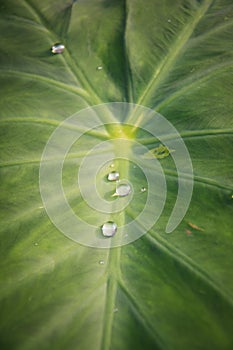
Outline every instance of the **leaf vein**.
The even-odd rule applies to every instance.
[[[172,68],[187,41],[188,41],[197,25],[206,12],[210,6],[213,0],[206,0],[201,7],[197,10],[196,14],[190,22],[186,25],[184,27],[182,31],[175,42],[171,47],[167,55],[155,71],[152,77],[147,86],[142,94],[139,98],[137,104],[141,105],[143,104],[147,104],[151,94],[156,90],[160,83],[168,74],[168,73]]]
[[[201,267],[197,264],[189,257],[176,248],[158,234],[153,234],[149,231],[144,237],[152,244],[159,248],[163,251],[170,255],[173,259],[177,261],[186,269],[193,273],[199,278],[207,285],[210,287],[227,302],[230,307],[233,308],[233,302],[232,297],[225,289],[224,291],[224,286],[218,284],[214,279],[210,277],[208,273],[205,273]]]

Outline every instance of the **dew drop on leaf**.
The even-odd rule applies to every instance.
[[[100,265],[104,265],[105,261],[104,263],[104,260],[100,260],[99,263]]]
[[[141,193],[143,193],[147,191],[146,187],[142,187],[141,189]]]
[[[60,43],[57,43],[53,45],[51,49],[52,53],[55,54],[59,54],[63,53],[63,52],[65,48],[65,47],[64,45]]]
[[[119,184],[116,189],[116,191],[115,196],[124,197],[128,195],[129,195],[130,191],[131,193],[131,188],[129,184]]]
[[[115,181],[119,180],[119,173],[115,171],[114,172],[110,172],[108,175],[108,180],[111,181]]]
[[[116,223],[115,223],[111,221],[107,222],[102,226],[102,232],[103,236],[107,237],[111,237],[114,236],[117,230],[117,227]]]
[[[100,65],[99,67],[98,65],[96,69],[99,71],[103,69],[103,66]]]

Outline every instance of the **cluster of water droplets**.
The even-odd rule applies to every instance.
[[[61,54],[63,53],[65,49],[65,45],[61,43],[54,43],[56,44],[52,45],[51,50],[52,54],[56,55],[57,54]],[[96,68],[97,71],[99,71],[103,70],[103,66],[102,65],[98,65]],[[78,0],[73,0],[73,2],[75,2]]]
[[[116,182],[115,192],[112,195],[112,197],[127,197],[132,191],[132,189],[130,183],[126,180],[121,180],[120,178],[120,174],[118,171],[114,170],[115,166],[112,162],[109,167],[113,169],[107,174],[107,180],[110,182]],[[114,236],[117,232],[117,224],[113,221],[107,221],[101,226],[101,230],[102,234],[105,238],[109,238]],[[65,45],[61,43],[56,43],[51,47],[51,51],[54,55],[63,53],[65,49]],[[103,70],[103,66],[99,64],[96,68],[97,71],[101,71]],[[144,193],[148,190],[144,187],[140,188],[140,193]],[[101,260],[98,262],[102,265],[103,265],[105,261]],[[132,166],[135,170],[136,166],[136,165]]]
[[[107,174],[107,180],[110,182],[116,182],[116,186],[115,193],[111,196],[116,197],[124,197],[128,196],[131,192],[132,191],[131,186],[127,180],[120,180],[120,174],[118,171],[114,170]],[[112,221],[107,221],[109,222],[104,223],[101,228],[102,234],[105,237],[112,237],[116,234],[117,230],[117,225],[116,223]],[[140,191],[142,193],[146,192],[147,191],[146,187],[142,187]],[[114,164],[111,164],[109,167],[114,168]]]

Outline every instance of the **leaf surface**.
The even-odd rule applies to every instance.
[[[8,350],[95,349],[100,350],[157,349],[161,350],[192,349],[229,350],[233,345],[233,283],[232,190],[233,104],[232,96],[233,50],[232,44],[233,22],[233,6],[231,0],[179,0],[175,1],[109,0],[41,0],[2,0],[0,6],[1,53],[0,57],[1,85],[0,115],[1,149],[1,285],[0,289],[1,311],[1,349]],[[74,242],[63,235],[48,218],[41,199],[39,187],[39,167],[43,150],[51,134],[66,118],[87,107],[109,102],[131,102],[148,107],[162,114],[178,131],[186,144],[192,160],[194,173],[194,189],[191,203],[184,219],[172,233],[164,232],[177,196],[177,175],[175,165],[170,156],[158,160],[166,176],[168,198],[160,218],[147,234],[131,244],[111,249],[94,249]],[[72,147],[64,165],[63,182],[69,204],[86,221],[97,225],[113,217],[93,211],[82,198],[77,183],[77,170],[86,154],[101,141],[108,140],[116,133],[114,126],[85,133]],[[120,161],[119,166],[138,191],[146,185],[142,170],[134,173],[132,163]],[[129,210],[113,218],[125,223],[138,215],[145,203],[141,192],[134,200]],[[141,141],[152,150],[160,145],[150,135],[137,133],[132,140]],[[62,55],[52,55],[51,46],[60,42],[66,47]],[[113,124],[111,113],[99,116],[103,122]],[[106,183],[102,182],[100,194],[107,197],[115,189],[106,192]],[[120,157],[124,149],[116,147],[115,155]],[[131,145],[124,152],[130,151]],[[90,184],[87,177],[86,186]]]

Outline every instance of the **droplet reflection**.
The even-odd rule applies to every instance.
[[[101,229],[102,229],[102,232],[103,236],[108,237],[113,237],[115,234],[117,230],[117,226],[116,223],[115,223],[111,221],[108,222],[107,222],[103,225]]]
[[[119,173],[115,171],[111,172],[108,174],[108,180],[111,181],[115,181],[119,180]]]
[[[57,43],[53,45],[51,49],[52,53],[55,54],[59,54],[63,53],[63,52],[65,48],[65,47],[64,45],[60,43]]]
[[[146,187],[142,187],[141,189],[141,193],[143,193],[147,191]]]
[[[125,183],[121,184],[120,184],[117,186],[115,196],[124,197],[128,195],[129,195],[130,191],[131,193],[131,188],[129,184]]]

